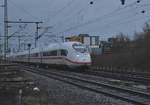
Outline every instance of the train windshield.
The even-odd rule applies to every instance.
[[[82,44],[73,44],[73,48],[78,52],[84,53],[88,51],[88,50],[87,46],[86,46]]]

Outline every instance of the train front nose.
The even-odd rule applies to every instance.
[[[77,54],[76,57],[77,62],[81,63],[81,65],[90,66],[91,64],[91,58],[90,54]]]

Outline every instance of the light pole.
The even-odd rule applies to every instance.
[[[21,89],[19,89],[19,94],[18,105],[21,105],[22,101],[22,94],[23,90]]]
[[[5,35],[4,40],[4,59],[6,60],[7,51],[8,47],[8,39],[7,41],[8,33],[8,21],[7,23],[8,19],[8,11],[7,4],[7,0],[4,0],[4,37]]]

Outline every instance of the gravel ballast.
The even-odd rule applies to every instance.
[[[38,86],[36,87],[39,87],[41,91],[42,90],[46,91],[48,95],[48,105],[133,105],[133,104],[117,99],[105,96],[105,95],[92,92],[77,87],[60,81],[49,78],[43,76],[28,72],[26,72],[28,77],[29,75],[33,80],[37,82]]]

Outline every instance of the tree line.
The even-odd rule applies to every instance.
[[[112,46],[112,54],[105,54],[100,56],[96,55],[92,55],[93,65],[100,66],[106,66],[121,67],[125,67],[130,68],[132,67],[140,69],[145,69],[150,70],[150,26],[149,24],[145,24],[144,29],[143,27],[143,32],[139,33],[135,33],[133,40],[132,38],[131,40],[128,36],[121,33],[113,38],[112,42],[111,40]]]

